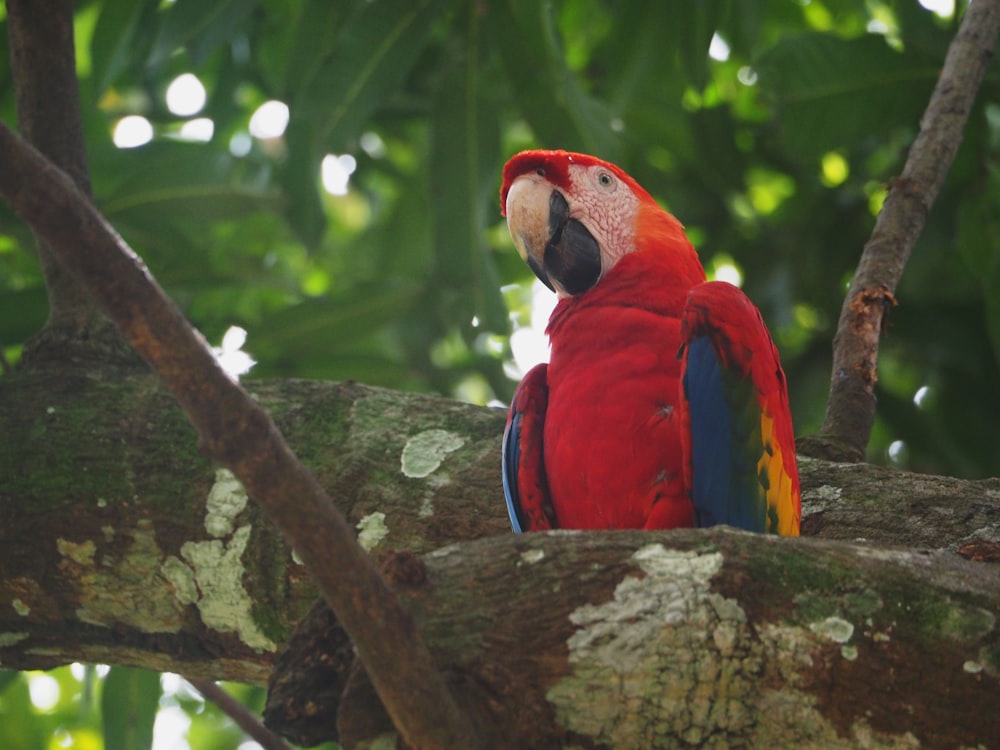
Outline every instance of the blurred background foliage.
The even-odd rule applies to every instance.
[[[540,337],[530,308],[545,301],[511,246],[497,206],[501,166],[517,150],[538,146],[591,152],[622,165],[684,222],[710,274],[740,281],[764,314],[782,352],[798,434],[814,433],[821,423],[830,378],[831,342],[846,286],[891,180],[900,170],[965,3],[942,0],[710,0],[682,3],[613,3],[609,0],[216,0],[81,0],[75,5],[78,66],[94,191],[102,210],[197,326],[217,345],[231,325],[247,329],[246,349],[258,363],[249,376],[343,379],[488,403],[506,402]],[[1000,368],[1000,82],[994,65],[980,94],[955,165],[902,281],[881,348],[878,417],[869,459],[914,469],[974,478],[1000,473]],[[30,701],[28,677],[12,676],[0,698],[0,745],[6,748],[101,747],[99,704],[90,691],[102,678],[64,670],[52,674],[64,689],[54,709],[21,711]],[[22,343],[45,322],[46,296],[27,230],[0,206],[0,345],[7,363],[16,364]],[[191,715],[192,732],[213,710],[157,683],[138,694]],[[0,118],[16,121],[7,49],[0,50]],[[242,740],[227,740],[191,742],[194,747],[236,747]]]

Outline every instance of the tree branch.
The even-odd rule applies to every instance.
[[[399,562],[407,583],[399,585],[444,665],[466,686],[462,693],[470,709],[490,712],[479,724],[495,728],[495,746],[543,749],[568,746],[640,749],[691,746],[871,748],[988,746],[1000,734],[1000,623],[1000,568],[944,555],[802,539],[772,538],[720,527],[670,532],[551,533],[501,537],[449,547],[422,558]],[[275,674],[285,690],[270,697],[265,722],[309,743],[335,738],[347,748],[365,746],[391,730],[371,689],[353,673],[341,692],[306,692],[339,657],[323,643],[332,625],[318,616],[292,642],[313,674],[299,674],[303,662],[285,661]],[[298,694],[301,701],[295,723],[277,711],[285,696]],[[300,735],[302,727],[327,733]]]
[[[289,450],[269,415],[219,368],[208,346],[158,287],[141,261],[65,175],[0,122],[0,193],[22,219],[50,244],[60,263],[84,281],[104,310],[139,354],[151,364],[195,425],[205,454],[230,468],[291,541],[354,643],[399,731],[412,746],[420,748],[473,748],[479,745],[466,717],[459,711],[407,611],[399,604],[325,492]]]
[[[261,684],[280,645],[316,597],[315,590],[260,508],[246,500],[230,477],[197,453],[195,433],[174,402],[148,374],[114,380],[48,372],[20,373],[0,381],[0,414],[4,414],[4,446],[0,460],[0,633],[22,633],[25,637],[0,646],[0,664],[28,669],[75,661],[110,662]],[[390,549],[426,554],[451,543],[510,533],[500,492],[499,451],[505,413],[441,398],[348,384],[297,381],[248,381],[253,397],[270,412],[291,446],[325,487],[353,528],[363,528],[376,558]],[[825,538],[958,551],[984,557],[1000,546],[1000,479],[971,481],[915,474],[862,464],[837,464],[799,457],[804,509],[803,533]],[[245,606],[229,603],[219,617],[220,599],[238,594]]]
[[[955,157],[978,90],[991,59],[1000,26],[1000,0],[976,0],[968,5],[959,29],[948,50],[942,71],[921,121],[921,129],[910,150],[903,172],[893,183],[844,300],[833,345],[834,353],[830,395],[823,425],[819,437],[801,441],[800,450],[809,455],[836,460],[863,461],[875,417],[878,344],[884,318],[896,301],[893,296],[906,264]]]
[[[17,374],[0,382],[5,444],[0,459],[0,663],[8,668],[42,668],[77,660],[122,664],[263,684],[274,664],[277,652],[316,594],[260,507],[239,505],[238,489],[194,450],[194,431],[149,374],[116,381],[47,372]],[[562,596],[578,596],[596,607],[613,599],[615,566],[597,552],[613,535],[562,534],[516,538],[510,532],[500,493],[499,452],[504,413],[436,397],[346,384],[300,381],[250,381],[249,388],[335,498],[350,524],[367,530],[373,555],[407,596],[437,663],[469,701],[492,712],[537,694],[539,683],[506,682],[503,692],[491,692],[516,663],[537,661],[536,670],[554,670],[568,647],[545,647],[557,634],[576,631]],[[800,466],[804,504],[803,532],[832,540],[869,540],[863,545],[804,540],[796,544],[795,566],[759,567],[749,581],[787,585],[787,598],[772,599],[748,588],[743,607],[778,625],[789,614],[866,601],[859,582],[874,574],[885,606],[880,616],[911,625],[916,615],[905,612],[932,572],[948,573],[951,601],[965,606],[984,590],[1000,591],[997,565],[955,562],[956,555],[886,549],[886,543],[938,548],[986,560],[1000,548],[1000,479],[972,481],[913,474],[886,468],[803,459]],[[364,734],[366,726],[387,730],[378,701],[354,666],[354,652],[338,625],[320,647],[307,649],[319,671],[307,690],[293,679],[274,700],[287,712],[277,724],[292,732],[334,730],[334,712],[346,737]],[[995,673],[938,672],[922,641],[879,629],[891,641],[860,639],[857,668],[840,661],[840,643],[811,655],[818,670],[863,668],[869,683],[895,695],[897,675],[920,665],[923,680],[964,675],[991,690]],[[805,730],[843,719],[861,733],[864,720],[839,714],[854,682],[835,671],[815,673],[809,686],[835,685],[837,700],[822,704],[823,723],[806,711],[797,726]],[[717,664],[715,639],[688,644],[678,662]],[[942,704],[942,684],[917,682],[905,696],[919,706]],[[917,662],[867,661],[868,649],[884,643]],[[659,685],[661,694],[687,695],[670,668]],[[580,699],[576,712],[583,721],[596,711],[593,701]],[[817,738],[760,746],[828,746]],[[531,563],[535,543],[544,547],[546,566]],[[745,544],[773,550],[770,541],[747,535]],[[857,639],[865,632],[864,617],[852,620]],[[713,534],[680,536],[712,544]],[[420,561],[405,551],[422,555],[430,572],[421,575]],[[434,571],[446,560],[450,573],[444,578]],[[813,632],[801,627],[787,632],[813,638]],[[948,610],[937,610],[937,622],[948,623]],[[735,551],[733,559],[749,561],[752,553]],[[508,726],[519,727],[528,719],[515,715]],[[776,688],[738,684],[749,692]],[[549,711],[544,696],[533,711]]]
[[[74,44],[74,0],[7,0],[7,23],[10,45],[12,76],[15,90],[19,127],[24,137],[53,163],[68,174],[82,194],[89,199],[91,192],[81,114]],[[27,344],[21,361],[28,365],[55,357],[63,368],[79,359],[89,363],[103,360],[103,366],[136,361],[111,324],[100,312],[85,285],[61,266],[51,248],[36,232],[36,246],[48,293],[49,318],[44,329]]]
[[[255,714],[239,701],[234,698],[212,680],[192,677],[184,677],[206,700],[213,703],[237,725],[246,734],[262,746],[266,750],[294,750],[291,746],[264,726]]]

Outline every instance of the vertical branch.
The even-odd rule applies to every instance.
[[[80,192],[90,198],[91,191],[81,114],[73,29],[74,0],[6,0],[11,62],[19,129],[27,140],[71,177]],[[103,355],[116,355],[117,361],[125,348],[110,322],[100,313],[84,284],[59,264],[52,251],[36,234],[36,246],[48,293],[49,317],[43,334],[33,340],[25,352],[24,361],[31,361],[33,356],[51,350],[65,366],[68,347],[76,344],[75,350],[93,348],[99,341],[104,347]]]
[[[977,92],[991,58],[1000,25],[1000,0],[975,0],[970,3],[945,58],[944,66],[921,121],[921,130],[912,145],[901,176],[895,180],[861,258],[842,307],[834,342],[834,355],[830,394],[818,447],[815,440],[806,450],[839,460],[863,460],[875,418],[878,343],[885,314],[895,304],[894,291],[957,152]]]

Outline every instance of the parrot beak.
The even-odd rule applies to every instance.
[[[562,297],[581,294],[594,286],[601,276],[602,262],[600,247],[597,241],[581,222],[570,217],[571,209],[563,193],[538,175],[527,174],[515,179],[507,194],[506,213],[509,231],[520,256],[543,283]]]

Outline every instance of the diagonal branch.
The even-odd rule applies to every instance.
[[[921,122],[921,129],[910,150],[902,173],[892,186],[870,238],[865,247],[843,305],[834,342],[834,357],[829,401],[819,440],[803,441],[800,447],[805,453],[837,460],[863,460],[875,418],[878,342],[886,311],[895,304],[894,293],[904,268],[955,157],[978,90],[992,56],[1000,24],[1000,0],[976,0],[970,3],[946,56],[944,65]]]
[[[138,256],[119,237],[90,202],[65,175],[4,124],[0,123],[0,195],[51,247],[62,265],[84,281],[102,308],[137,352],[152,365],[197,429],[204,454],[233,470],[253,499],[262,505],[296,550],[349,635],[391,717],[406,742],[414,748],[474,748],[480,746],[466,716],[460,712],[409,614],[386,584],[367,555],[354,538],[350,527],[311,473],[294,457],[268,413],[219,368],[208,346],[158,286]]]
[[[206,700],[214,704],[235,723],[239,726],[241,730],[266,750],[293,750],[290,745],[263,725],[256,715],[212,680],[193,677],[184,677]]]

